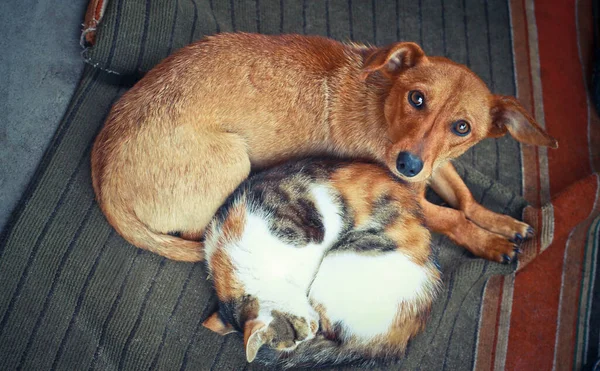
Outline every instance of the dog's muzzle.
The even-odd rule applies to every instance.
[[[398,154],[396,167],[398,171],[403,175],[407,177],[413,177],[420,173],[423,167],[423,161],[417,156],[409,152],[402,152]]]

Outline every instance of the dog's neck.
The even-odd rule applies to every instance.
[[[384,103],[390,88],[390,82],[378,74],[373,74],[365,80],[360,78],[362,58],[357,55],[357,59],[342,67],[328,81],[329,96],[327,105],[329,112],[327,112],[330,133],[329,140],[335,152],[340,155],[350,155],[355,158],[359,157],[384,162],[386,150],[391,143],[387,131],[387,123],[384,116]]]

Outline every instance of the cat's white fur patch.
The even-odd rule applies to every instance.
[[[330,190],[326,186],[320,185],[316,185],[311,188],[310,193],[314,198],[316,207],[322,217],[325,233],[324,239],[321,245],[328,248],[337,241],[342,230],[343,224],[340,206],[334,199]]]
[[[342,219],[340,213],[340,207],[327,187],[322,185],[314,185],[310,191],[315,200],[316,206],[322,217],[325,228],[325,234],[323,243],[296,247],[285,243],[271,233],[268,226],[268,221],[270,216],[259,210],[247,210],[245,226],[241,238],[232,244],[223,247],[233,262],[234,273],[243,284],[247,294],[256,297],[259,301],[265,317],[269,317],[270,311],[274,309],[306,317],[312,317],[316,315],[310,306],[307,296],[309,288],[325,252],[329,249],[332,243],[336,242],[342,229]]]
[[[416,264],[400,251],[397,250],[386,254],[371,256],[350,251],[346,252],[332,253],[324,258],[310,291],[310,298],[326,307],[327,315],[332,323],[341,322],[356,336],[366,340],[387,333],[395,318],[400,303],[414,304],[420,295],[429,295],[428,289],[433,286],[425,267]]]

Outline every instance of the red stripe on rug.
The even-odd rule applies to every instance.
[[[575,1],[554,0],[536,3],[535,12],[538,30],[540,59],[546,130],[559,140],[559,149],[548,151],[551,195],[555,195],[570,185],[591,174],[587,134],[587,114],[586,89],[584,85],[577,44],[576,11]]]
[[[480,318],[478,341],[475,370],[490,370],[493,366],[493,359],[495,351],[497,335],[497,325],[499,317],[499,304],[501,301],[503,276],[495,276],[490,279],[486,285],[481,311],[481,320]]]
[[[557,332],[555,338],[555,353],[554,368],[558,370],[570,369],[573,364],[575,341],[579,304],[579,297],[582,277],[585,249],[588,231],[594,219],[589,217],[587,221],[577,226],[568,243],[568,248],[566,251],[563,266],[563,273],[561,294],[559,312],[560,314]]]
[[[510,0],[510,14],[512,30],[513,52],[516,86],[516,96],[527,111],[535,117],[535,107],[531,68],[529,34],[525,0]],[[491,333],[486,337],[479,338],[477,370],[493,369],[497,363],[496,356],[496,351],[498,343],[500,314],[501,310],[504,279],[498,279],[498,291],[486,293],[486,299],[490,302],[494,301],[494,310],[485,315],[487,324],[495,319],[495,325],[493,329],[480,329],[480,334],[485,331]],[[540,207],[540,172],[538,151],[536,147],[521,143],[521,156],[523,184],[523,196],[533,207]],[[528,255],[538,255],[536,247],[540,243],[529,243]],[[486,340],[493,335],[493,344],[482,343],[482,340]],[[511,357],[509,347],[506,359]],[[486,355],[480,354],[485,351],[490,353]],[[538,213],[534,213],[537,222]],[[503,333],[506,337],[506,332],[510,333],[510,329]],[[538,227],[539,223],[533,223]]]
[[[554,359],[556,333],[565,246],[570,231],[589,215],[594,201],[597,183],[595,179],[585,179],[591,172],[587,134],[587,114],[586,91],[583,81],[577,46],[577,31],[575,23],[575,1],[556,1],[536,2],[535,16],[538,33],[538,44],[543,93],[544,114],[547,131],[558,139],[560,148],[548,152],[551,196],[556,199],[553,203],[555,218],[554,243],[539,257],[517,275],[513,298],[513,311],[506,368],[519,370],[538,369],[551,369]],[[569,191],[556,195],[569,186]]]
[[[511,323],[511,331],[509,335],[508,356],[506,362],[506,370],[530,370],[534,369],[551,370],[554,352],[554,338],[556,326],[557,308],[559,300],[559,294],[555,288],[560,286],[560,274],[554,274],[561,271],[564,246],[567,237],[564,237],[555,242],[554,246],[539,257],[520,272],[515,282]]]
[[[506,369],[512,370],[551,369],[553,363],[563,262],[566,241],[571,230],[578,224],[589,216],[594,203],[597,187],[597,176],[590,176],[568,188],[553,201],[555,217],[554,243],[542,254],[518,273],[513,294],[513,303]]]

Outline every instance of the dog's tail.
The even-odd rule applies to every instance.
[[[173,260],[189,262],[197,262],[203,260],[203,243],[198,241],[193,241],[166,234],[157,233],[148,228],[145,224],[140,221],[132,210],[128,210],[124,207],[113,203],[109,205],[105,204],[102,207],[104,213],[112,226],[116,229],[119,234],[132,244],[139,247]]]
[[[399,358],[399,355],[389,353],[383,356],[381,351],[368,350],[365,346],[346,344],[342,344],[319,336],[311,340],[299,344],[297,348],[290,352],[275,350],[264,346],[257,355],[256,360],[265,365],[279,367],[284,369],[295,368],[319,368],[346,365],[369,367],[387,363]]]

